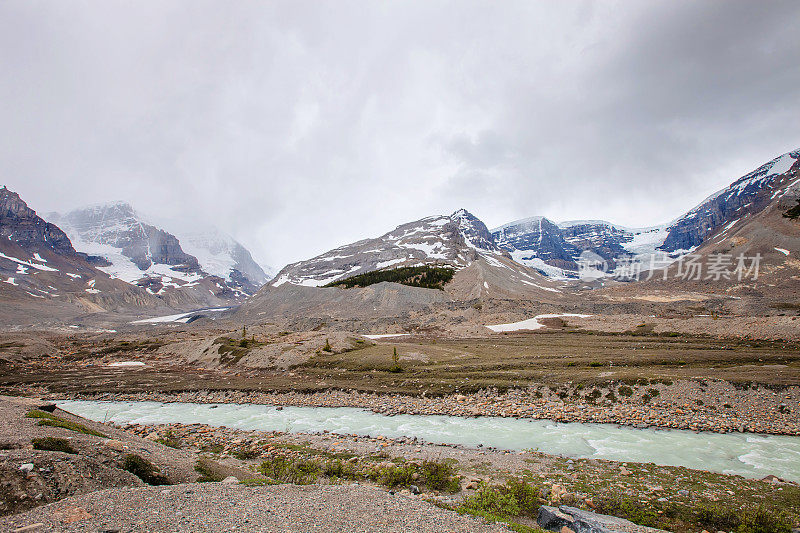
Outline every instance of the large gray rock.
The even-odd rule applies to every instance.
[[[539,511],[537,521],[539,527],[551,531],[560,531],[565,526],[569,528],[576,533],[663,533],[663,530],[638,525],[624,519],[583,510],[573,507],[566,506],[554,507],[542,506]]]
[[[543,506],[538,510],[537,523],[541,528],[551,531],[561,531],[562,527],[566,526],[572,529],[574,520],[572,516],[562,512],[557,507]]]

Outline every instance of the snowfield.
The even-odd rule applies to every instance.
[[[544,314],[538,315],[533,318],[513,323],[500,324],[496,325],[486,325],[487,328],[495,332],[507,332],[525,330],[536,330],[545,326],[538,321],[542,319],[565,317],[587,318],[593,315],[575,314],[565,313],[563,314]]]

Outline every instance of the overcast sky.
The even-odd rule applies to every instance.
[[[456,1],[269,2],[3,0],[0,4],[0,179],[42,214],[111,200],[127,200],[143,213],[213,224],[235,236],[263,263],[280,266],[358,239],[381,234],[406,221],[466,208],[493,227],[522,217],[545,215],[556,221],[592,218],[630,225],[652,225],[670,220],[748,171],[800,144],[800,2],[794,1]]]

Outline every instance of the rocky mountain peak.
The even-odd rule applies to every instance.
[[[36,252],[48,249],[62,255],[72,255],[76,253],[67,235],[55,225],[44,220],[20,198],[18,194],[9,190],[4,186],[0,191],[0,236],[13,242],[30,252]]]
[[[465,209],[462,208],[450,215],[450,219],[457,224],[459,232],[467,246],[479,251],[498,252],[500,251],[495,243],[491,233],[483,222]]]

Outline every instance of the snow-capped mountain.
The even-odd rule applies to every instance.
[[[491,235],[484,223],[462,208],[451,215],[433,216],[401,225],[381,237],[363,240],[340,247],[308,260],[290,264],[281,270],[270,285],[278,287],[286,283],[305,286],[322,286],[342,278],[382,269],[425,264],[439,264],[462,268],[468,266],[479,256],[503,256],[502,252],[494,243]]]
[[[267,271],[255,262],[249,251],[242,245],[230,236],[216,228],[211,227],[196,231],[180,231],[176,233],[183,248],[186,252],[197,258],[201,268],[206,272],[237,284],[245,289],[245,292],[252,293],[267,282],[274,273],[271,268],[267,267]]]
[[[670,252],[693,250],[725,225],[733,223],[749,215],[757,213],[766,207],[780,194],[785,191],[783,178],[793,169],[797,169],[800,149],[779,156],[737,180],[728,187],[717,192],[669,225],[665,239],[660,249]]]
[[[97,267],[113,277],[144,288],[149,292],[161,296],[176,291],[193,293],[192,298],[201,297],[201,302],[215,305],[228,300],[236,301],[254,292],[266,281],[266,274],[254,261],[247,250],[231,238],[218,231],[186,233],[184,241],[165,230],[147,222],[126,202],[118,202],[92,206],[71,211],[63,215],[51,214],[50,219],[65,230],[77,250],[101,258],[105,261]]]
[[[0,318],[4,323],[20,321],[28,323],[41,317],[72,317],[121,309],[127,311],[168,307],[164,303],[142,289],[111,278],[94,265],[107,263],[101,259],[76,251],[67,235],[57,226],[41,218],[15,193],[3,187],[0,191]]]
[[[557,224],[544,217],[531,217],[506,224],[492,230],[493,238],[499,247],[509,252],[514,260],[538,270],[551,277],[575,277],[578,269],[578,262],[584,252],[592,252],[607,262],[611,269],[620,258],[652,253],[663,242],[665,234],[663,226],[648,228],[629,228],[600,220],[568,221]]]
[[[584,252],[591,252],[606,261],[608,272],[613,271],[616,263],[622,258],[647,261],[650,255],[658,253],[676,259],[702,245],[718,232],[747,217],[763,210],[774,200],[786,192],[786,178],[798,165],[800,149],[774,159],[709,197],[699,205],[671,223],[647,228],[631,228],[599,220],[572,221],[555,223],[543,217],[532,217],[509,223],[492,230],[494,241],[502,249],[510,253],[514,260],[538,270],[552,277],[575,277],[579,260]]]

